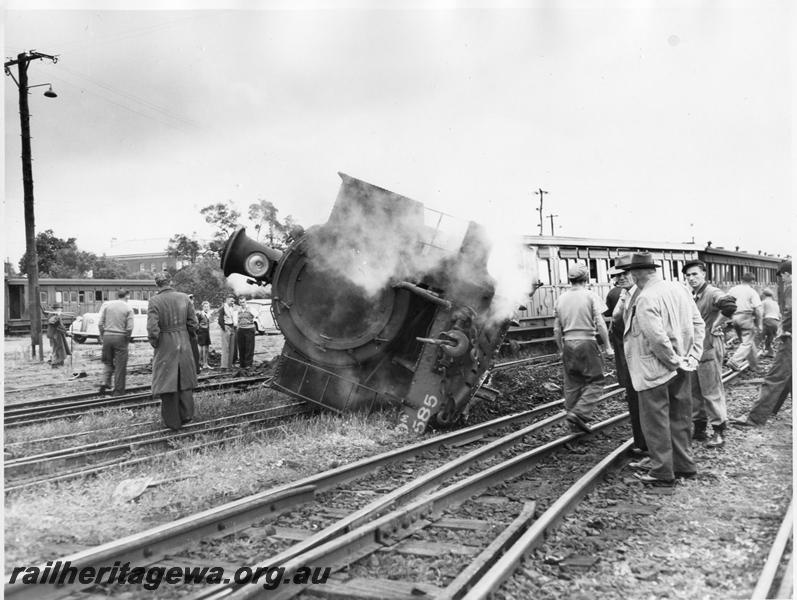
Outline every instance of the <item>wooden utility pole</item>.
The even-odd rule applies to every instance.
[[[26,242],[26,268],[28,279],[28,309],[31,326],[31,347],[32,357],[35,358],[38,345],[39,359],[43,361],[41,310],[39,295],[38,270],[38,259],[35,241],[35,226],[33,184],[28,98],[29,88],[28,81],[27,69],[30,61],[45,58],[57,63],[57,57],[33,51],[18,54],[17,59],[5,62],[5,73],[13,78],[10,67],[16,64],[18,69],[18,80],[14,80],[18,87],[21,130],[21,153],[23,177],[24,211]],[[48,95],[55,97],[51,90]]]
[[[556,214],[551,214],[547,216],[550,220],[551,233],[551,237],[555,235],[554,230],[554,218],[560,216]]]
[[[540,203],[539,208],[535,209],[540,213],[539,233],[539,237],[543,235],[543,226],[544,222],[543,211],[543,195],[550,192],[540,189],[539,187],[538,191],[533,192],[540,197]]]

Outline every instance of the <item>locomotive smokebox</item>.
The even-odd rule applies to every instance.
[[[341,173],[342,185],[327,223],[312,228],[282,254],[250,239],[242,229],[235,232],[225,248],[222,265],[226,276],[235,271],[272,286],[272,312],[286,340],[273,383],[277,389],[336,411],[366,410],[387,405],[400,405],[404,408],[401,426],[420,434],[431,419],[447,424],[463,413],[485,376],[491,360],[508,327],[508,321],[496,322],[489,317],[495,284],[485,269],[489,250],[481,227],[425,208],[423,204]]]

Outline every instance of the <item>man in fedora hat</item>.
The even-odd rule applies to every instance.
[[[678,283],[664,280],[657,270],[662,265],[655,262],[650,253],[633,253],[623,269],[630,272],[640,292],[625,324],[624,349],[633,385],[639,396],[641,426],[648,446],[649,458],[634,465],[647,471],[634,473],[644,483],[672,485],[676,476],[691,476],[697,473],[690,446],[692,412],[691,391],[687,372],[695,370],[702,354],[705,326],[695,303],[686,289]]]
[[[601,352],[596,341],[596,334],[600,335],[608,355],[612,357],[613,351],[609,343],[608,333],[602,314],[606,309],[601,299],[587,288],[589,273],[584,264],[573,264],[569,270],[568,275],[572,288],[561,295],[557,301],[555,309],[554,334],[557,345],[562,354],[565,406],[568,412],[566,418],[573,431],[591,431],[588,424],[603,389],[604,371]]]
[[[631,258],[630,254],[618,256],[608,274],[615,277],[617,287],[612,289],[619,289],[621,293],[610,315],[609,336],[614,350],[616,371],[618,384],[625,388],[634,442],[633,454],[641,456],[647,453],[647,447],[640,423],[638,395],[632,384],[627,362],[624,352],[624,340],[625,322],[635,304],[639,291],[629,271],[625,271],[622,267],[630,262]],[[607,306],[609,301],[607,296]]]
[[[738,426],[761,426],[765,424],[768,418],[779,410],[785,400],[792,392],[792,328],[791,324],[792,308],[791,283],[791,261],[787,260],[779,265],[777,276],[779,280],[778,299],[781,314],[780,333],[776,341],[777,347],[773,363],[762,384],[759,396],[747,416],[731,420],[732,424]]]
[[[693,404],[693,440],[706,440],[706,447],[719,447],[725,444],[724,438],[727,425],[727,407],[721,372],[725,352],[724,333],[724,326],[736,311],[736,299],[706,282],[706,264],[700,260],[693,260],[685,263],[682,272],[692,290],[694,300],[705,323],[705,335],[702,354],[695,373],[690,374]],[[712,437],[707,439],[707,426],[710,422],[712,429]]]

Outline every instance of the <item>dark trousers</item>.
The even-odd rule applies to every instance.
[[[565,340],[562,354],[565,408],[585,421],[589,421],[603,391],[603,361],[596,340]]]
[[[690,441],[692,420],[692,405],[690,389],[690,380],[686,373],[679,370],[674,378],[654,388],[639,391],[640,417],[641,424],[651,460],[650,475],[663,480],[673,480],[675,472],[691,473],[696,472],[696,466],[692,458]]]
[[[628,405],[631,424],[634,442],[634,447],[644,450],[648,450],[641,424],[640,417],[639,399],[638,394],[630,384],[626,388],[626,398]]]
[[[773,342],[776,338],[780,320],[771,318],[765,318],[763,321],[763,327],[762,332],[764,347],[764,352],[767,354],[772,354],[773,347],[772,346]]]
[[[164,422],[167,427],[174,430],[178,430],[187,422],[193,419],[195,410],[193,395],[193,390],[180,390],[176,392],[161,394],[161,414]]]
[[[249,367],[253,364],[253,360],[255,343],[255,332],[254,328],[239,328],[237,332],[237,340],[238,354],[241,368]]]
[[[772,367],[764,378],[759,397],[751,409],[749,415],[749,420],[762,426],[771,415],[778,411],[785,400],[792,391],[792,345],[791,336],[782,336],[776,352]]]
[[[106,333],[103,336],[102,360],[103,364],[103,378],[102,385],[110,389],[111,385],[111,378],[113,374],[113,395],[124,395],[126,384],[126,371],[128,359],[128,347],[129,341],[126,334]]]

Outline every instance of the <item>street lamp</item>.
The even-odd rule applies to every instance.
[[[17,58],[5,62],[5,73],[13,79],[19,90],[19,105],[20,111],[24,206],[28,287],[28,309],[31,325],[31,351],[34,358],[38,345],[40,361],[43,361],[43,349],[41,337],[41,311],[39,295],[38,270],[38,260],[35,241],[35,224],[31,149],[28,98],[29,90],[34,87],[50,86],[44,95],[49,98],[57,97],[50,83],[28,86],[27,68],[31,61],[45,58],[57,63],[58,57],[41,53],[32,50],[18,54]],[[19,79],[14,78],[10,66],[17,65]]]

